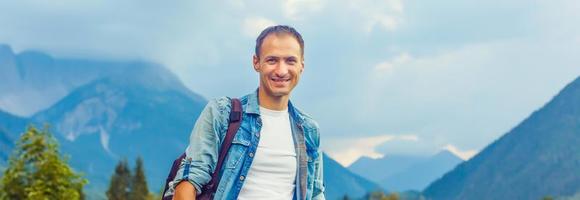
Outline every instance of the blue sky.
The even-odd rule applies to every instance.
[[[239,96],[252,91],[258,85],[257,76],[250,66],[255,37],[264,27],[274,24],[288,24],[297,28],[304,36],[306,66],[302,81],[293,94],[292,101],[317,119],[322,129],[322,147],[334,158],[346,165],[362,155],[378,157],[390,154],[430,155],[447,148],[466,159],[509,130],[548,101],[561,89],[580,74],[580,26],[576,25],[580,17],[580,2],[571,0],[539,1],[512,0],[469,1],[455,0],[428,1],[406,0],[313,0],[259,1],[230,0],[226,1],[184,1],[40,0],[0,1],[0,43],[10,44],[17,52],[28,49],[39,49],[58,57],[98,58],[123,60],[142,59],[164,64],[179,76],[188,87],[208,98],[227,95]]]

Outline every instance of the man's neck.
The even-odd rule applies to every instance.
[[[278,97],[274,97],[267,95],[265,91],[264,92],[262,88],[259,88],[258,96],[259,104],[259,105],[263,107],[271,110],[275,110],[279,111],[286,110],[288,107],[289,95]]]

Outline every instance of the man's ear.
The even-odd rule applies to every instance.
[[[255,71],[259,71],[259,59],[257,55],[254,55],[252,61],[253,67]]]
[[[302,59],[301,63],[302,67],[300,71],[302,73],[303,72],[305,67],[305,63],[303,59]]]

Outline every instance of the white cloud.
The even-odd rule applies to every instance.
[[[364,29],[367,33],[373,31],[377,27],[381,28],[387,31],[396,31],[403,22],[404,6],[401,0],[387,0],[385,1],[367,0],[362,1],[358,0],[351,0],[350,3],[350,7],[363,16],[364,22],[363,21]]]
[[[468,160],[469,159],[478,153],[478,151],[476,150],[461,150],[453,145],[452,144],[448,144],[441,149],[443,149],[447,150],[464,160]]]
[[[387,15],[378,15],[374,17],[375,23],[381,25],[388,30],[391,31],[395,30],[399,24],[398,20],[395,17]]]
[[[245,35],[252,38],[256,38],[260,33],[262,30],[268,27],[276,24],[275,22],[269,19],[261,17],[248,17],[250,18],[246,18],[243,22],[242,28]]]
[[[373,158],[380,158],[385,155],[377,151],[376,147],[386,142],[393,141],[417,141],[419,140],[418,136],[414,135],[379,135],[377,136],[364,137],[356,138],[351,138],[329,139],[323,142],[323,148],[327,154],[344,166],[348,166],[362,156],[365,156]]]
[[[569,40],[556,41],[552,40],[538,40],[534,38],[526,38],[467,45],[433,55],[422,55],[411,59],[404,64],[397,66],[395,60],[407,60],[394,58],[374,67],[375,70],[368,70],[368,79],[355,88],[363,88],[357,96],[362,96],[360,104],[352,113],[367,122],[375,124],[388,122],[390,131],[403,132],[411,132],[423,138],[439,138],[434,148],[439,149],[449,143],[459,145],[466,149],[480,149],[509,130],[547,102],[564,86],[580,74],[580,68],[573,65],[579,61],[571,52],[578,52],[577,46],[569,45]],[[377,73],[381,69],[388,75],[394,70],[395,74],[386,77]],[[378,107],[382,112],[371,118],[368,117],[369,113],[375,113]],[[470,157],[467,150],[467,154],[457,153],[465,158]],[[508,113],[501,108],[510,108]],[[393,148],[388,151],[378,151],[390,153]]]
[[[242,9],[246,7],[246,5],[244,1],[242,0],[229,0],[228,3],[234,7],[240,9]]]
[[[399,13],[403,13],[404,9],[404,8],[403,4],[401,0],[388,0],[387,3],[391,9],[393,11]]]
[[[304,19],[306,14],[314,12],[319,11],[324,7],[324,3],[323,0],[286,0],[283,5],[284,16],[289,19],[294,20],[300,20]]]
[[[391,73],[394,69],[395,68],[408,63],[412,61],[412,56],[407,53],[402,53],[390,60],[382,62],[374,66],[375,71],[381,74],[387,73]]]

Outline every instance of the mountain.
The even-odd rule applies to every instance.
[[[55,58],[45,53],[39,51],[29,50],[18,53],[14,53],[11,47],[7,45],[0,44],[0,80],[2,80],[2,84],[0,84],[0,108],[8,112],[21,116],[29,117],[37,112],[48,108],[67,95],[73,90],[83,85],[104,77],[119,77],[132,76],[133,73],[140,71],[143,66],[154,66],[155,64],[145,62],[133,61],[128,62],[124,61],[114,61],[81,59]],[[165,76],[167,81],[173,80],[173,84],[177,85],[181,84],[178,79],[174,79],[172,74],[165,73],[161,73],[160,76]],[[162,68],[160,65],[155,68]],[[191,93],[187,91],[182,92]]]
[[[458,164],[464,161],[447,150],[443,150],[435,155],[428,158],[426,160],[415,163],[403,170],[389,176],[380,183],[383,188],[387,188],[392,191],[403,191],[412,190],[421,191],[431,183],[439,178],[447,172],[453,169]]]
[[[91,82],[78,88],[49,108],[34,115],[32,121],[38,123],[50,123],[63,152],[71,156],[70,164],[76,169],[84,172],[90,181],[89,188],[104,191],[117,161],[127,157],[132,164],[138,155],[143,157],[148,182],[153,191],[157,191],[163,186],[164,180],[172,162],[185,148],[189,141],[189,135],[195,121],[206,103],[206,100],[189,92],[185,92],[181,85],[177,84],[171,79],[164,79],[165,69],[152,66],[142,66],[140,70],[128,74],[124,77],[108,77]]]
[[[379,159],[375,159],[363,156],[358,159],[348,167],[351,171],[365,178],[373,181],[378,183],[381,182],[388,177],[398,172],[400,172],[417,163],[423,161],[427,159],[427,157],[420,156],[402,155],[387,155]]]
[[[102,199],[117,160],[127,158],[132,164],[137,156],[143,156],[148,182],[152,192],[160,190],[172,162],[186,147],[192,127],[199,114],[207,102],[204,98],[186,88],[176,76],[164,67],[154,63],[139,61],[116,61],[56,58],[39,51],[25,51],[15,54],[9,45],[0,45],[0,108],[7,112],[0,112],[0,165],[5,162],[14,145],[14,142],[30,122],[41,128],[46,123],[50,124],[51,131],[59,142],[62,152],[70,156],[69,162],[75,170],[83,172],[90,181],[86,188],[91,199],[95,193]]]
[[[25,128],[26,124],[26,119],[18,117],[6,112],[0,110],[0,165],[5,165],[19,135]]]
[[[361,197],[368,193],[372,191],[381,190],[379,185],[360,176],[350,171],[346,168],[341,165],[336,161],[329,157],[325,154],[323,154],[323,165],[324,179],[326,191],[326,199],[335,200],[347,195],[350,197]]]
[[[0,127],[1,129],[5,129],[8,133],[11,133],[10,137],[16,137],[20,134],[18,133],[24,131],[26,125],[27,119],[25,118],[20,117],[7,112],[0,110]]]
[[[5,165],[10,155],[15,143],[14,138],[10,137],[10,135],[4,128],[0,128],[0,166],[1,166]]]
[[[378,159],[363,157],[360,158],[348,167],[351,171],[364,177],[372,181],[379,183],[382,187],[392,191],[403,191],[412,190],[421,191],[430,183],[438,178],[462,161],[459,157],[446,150],[444,150],[432,156],[393,155],[388,155]]]
[[[431,199],[443,199],[447,200],[464,199],[540,199],[546,196],[572,196],[580,191],[580,77],[578,77],[551,100],[540,109],[534,112],[530,116],[467,162],[462,163],[424,190],[424,195]]]

